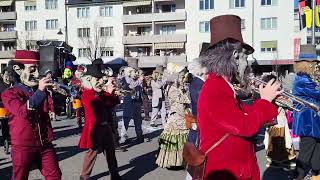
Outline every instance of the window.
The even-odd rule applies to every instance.
[[[3,51],[14,51],[12,50],[16,49],[16,43],[14,42],[4,42],[3,45]]]
[[[245,23],[245,19],[241,19],[241,30],[245,30],[246,28]]]
[[[90,49],[88,48],[79,48],[78,51],[78,57],[86,57],[90,56]]]
[[[37,21],[25,21],[25,30],[28,31],[37,30]]]
[[[261,5],[264,6],[274,6],[278,5],[278,0],[261,0]]]
[[[113,31],[113,27],[101,27],[100,30],[100,36],[103,37],[109,37],[113,36],[114,32]]]
[[[202,21],[201,23],[200,21],[199,30],[201,33],[205,33],[209,32],[209,27],[210,29],[209,25],[209,21]]]
[[[80,38],[86,37],[90,37],[90,28],[78,28],[78,37],[82,37]]]
[[[161,26],[160,33],[162,35],[164,35],[175,34],[176,30],[176,26],[174,25],[163,25],[165,26]]]
[[[272,52],[276,52],[277,50],[277,41],[261,41],[261,52],[263,53]]]
[[[137,34],[140,35],[150,35],[152,30],[152,28],[150,27],[137,27]]]
[[[230,0],[230,8],[238,8],[245,7],[245,0]]]
[[[200,0],[200,10],[207,10],[214,9],[214,0]]]
[[[105,7],[101,7],[100,10],[100,16],[105,17],[109,17],[113,16],[113,7],[111,6],[107,6]]]
[[[112,47],[101,47],[100,49],[100,53],[102,57],[110,57],[114,56],[114,48]]]
[[[77,17],[80,18],[85,18],[89,17],[89,9],[90,11],[89,7],[84,7],[86,8],[77,8]]]
[[[46,20],[46,29],[57,29],[58,27],[58,19],[54,19],[50,20]]]
[[[277,28],[277,17],[273,17],[271,18],[261,18],[261,28],[262,30],[275,29]]]
[[[45,9],[57,9],[58,7],[58,0],[45,0]]]
[[[2,31],[7,32],[15,31],[15,24],[3,24],[2,27],[3,28]]]
[[[25,6],[25,11],[36,11],[36,5],[27,5],[29,6]]]
[[[168,5],[162,5],[162,12],[165,12],[163,13],[168,12],[175,12],[176,10],[176,4],[170,4]]]
[[[36,42],[38,41],[32,40],[26,40],[26,49],[29,50],[38,50],[39,48],[39,47]]]

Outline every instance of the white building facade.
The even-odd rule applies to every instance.
[[[175,62],[185,64],[191,61],[199,55],[202,42],[210,42],[210,28],[209,22],[212,17],[225,14],[234,14],[240,16],[242,20],[242,32],[244,41],[254,47],[255,51],[253,55],[249,56],[249,60],[263,66],[292,65],[296,50],[297,40],[304,35],[296,29],[296,19],[294,13],[294,1],[270,0],[144,0],[128,0],[124,1],[114,0],[69,0],[65,9],[65,0],[29,0],[29,1],[16,1],[17,14],[18,48],[35,48],[33,45],[34,41],[43,39],[67,41],[73,48],[73,53],[77,57],[76,64],[89,64],[93,59],[101,57],[106,63],[118,58],[127,59],[133,58],[138,59],[140,68],[154,67],[158,64],[165,64],[169,62]],[[56,33],[61,29],[62,35]],[[65,23],[67,13],[67,28]]]
[[[66,28],[65,24],[65,0],[18,0],[16,1],[17,21],[17,26],[18,36],[17,49],[27,49],[34,50],[38,49],[36,41],[41,40],[48,40],[65,41]],[[59,30],[61,33],[58,34]]]
[[[68,42],[73,48],[73,52],[77,59],[74,64],[90,64],[92,60],[101,57],[105,63],[109,62],[118,58],[123,58],[124,51],[122,41],[123,31],[122,18],[122,3],[115,1],[101,2],[93,3],[95,2],[87,3],[79,1],[74,3],[69,3],[67,12],[68,22]]]
[[[234,14],[239,16],[242,20],[242,34],[245,42],[252,46],[255,50],[252,56],[249,57],[250,60],[256,59],[259,65],[285,65],[293,63],[294,53],[294,38],[295,34],[294,27],[294,1],[272,0],[261,0],[257,1],[251,0],[230,0],[226,1],[216,0],[191,0],[186,2],[187,19],[186,23],[188,38],[186,49],[189,61],[199,56],[200,50],[200,44],[203,42],[210,42],[210,35],[209,22],[212,17],[227,14]]]

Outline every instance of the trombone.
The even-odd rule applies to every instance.
[[[320,111],[320,107],[317,105],[313,103],[307,101],[292,94],[288,92],[284,91],[281,95],[280,97],[284,97],[286,99],[291,100],[288,102],[280,98],[276,98],[275,101],[280,104],[291,109],[295,111],[300,112],[307,106],[319,113]],[[266,85],[268,83],[257,77],[249,77],[250,81],[251,80],[255,83]],[[294,107],[294,103],[302,105],[301,106],[301,108],[298,108]],[[255,90],[258,94],[259,92],[258,88],[254,88],[254,92]]]

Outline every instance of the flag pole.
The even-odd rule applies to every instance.
[[[312,44],[314,45],[316,44],[315,39],[315,30],[316,32],[315,23],[315,17],[317,12],[316,11],[316,0],[311,0],[312,2],[312,34],[311,32],[312,36]]]

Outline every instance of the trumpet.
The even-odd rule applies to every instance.
[[[294,111],[301,112],[305,107],[309,107],[319,113],[320,111],[320,107],[317,105],[311,102],[309,102],[290,93],[286,91],[282,92],[284,93],[281,93],[280,97],[275,99],[275,101],[281,105],[282,105],[291,109]],[[265,85],[268,83],[259,78],[255,77],[249,77],[249,79],[255,83]],[[298,108],[294,107],[294,104],[299,104],[301,108]],[[259,89],[255,87],[253,90],[258,93],[259,93]]]

